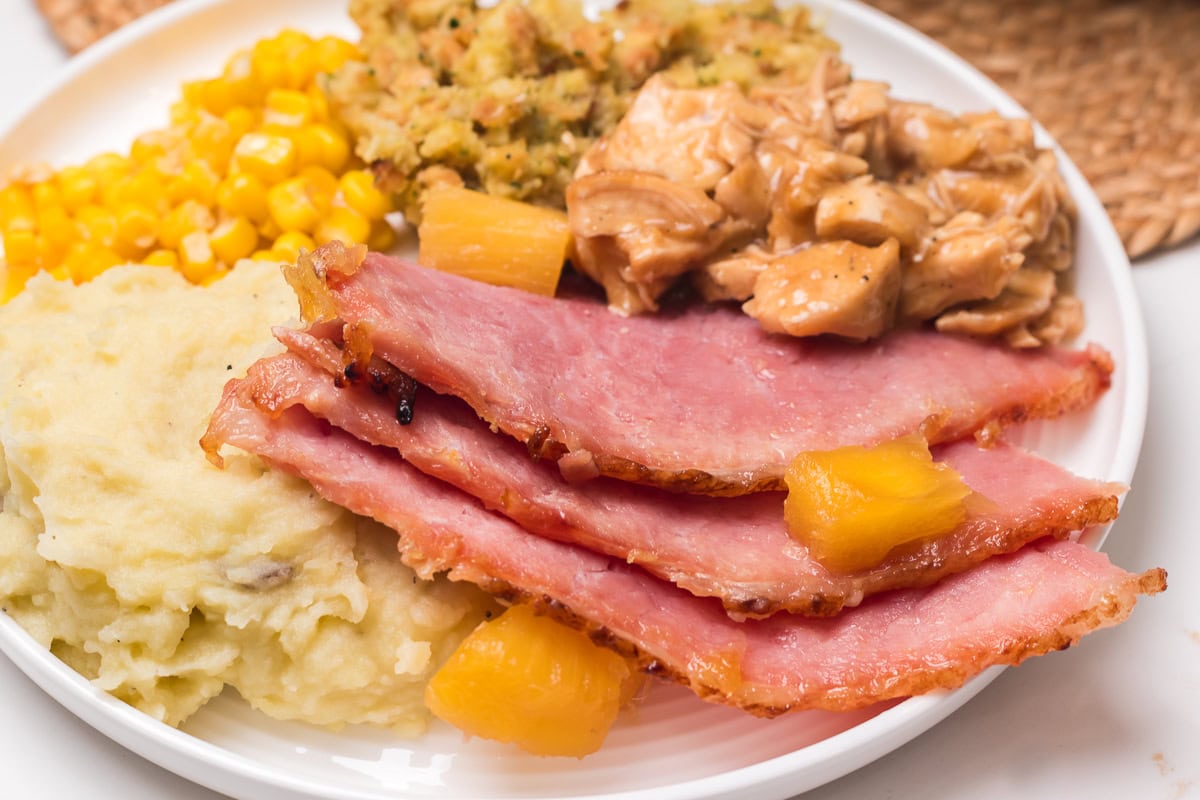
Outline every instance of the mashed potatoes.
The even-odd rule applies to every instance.
[[[411,734],[422,731],[428,716],[421,697],[427,678],[490,606],[472,587],[419,580],[398,561],[394,534],[318,498],[304,482],[272,470],[254,457],[229,451],[223,472],[208,464],[197,443],[225,382],[272,349],[269,327],[294,317],[296,301],[274,265],[246,263],[209,288],[191,287],[174,271],[145,267],[118,268],[81,287],[39,276],[0,314],[0,606],[64,661],[114,695],[171,725],[180,723],[228,684],[269,715],[329,725],[368,722]]]

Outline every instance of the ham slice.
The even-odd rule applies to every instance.
[[[318,367],[291,353],[256,362],[244,380],[229,382],[226,392],[238,395],[233,401],[275,415],[296,405],[367,442],[392,448],[417,469],[450,483],[537,534],[577,544],[634,563],[698,596],[717,596],[734,616],[765,616],[780,610],[825,616],[859,603],[866,596],[893,588],[928,585],[998,553],[1010,552],[1040,536],[1062,536],[1116,518],[1120,486],[1077,478],[1050,463],[1003,444],[984,450],[969,441],[940,446],[934,454],[959,472],[981,498],[965,523],[949,535],[899,548],[876,568],[856,573],[831,573],[788,534],[782,513],[783,495],[771,493],[725,498],[679,495],[601,477],[582,488],[565,482],[552,465],[534,462],[518,442],[493,434],[464,403],[453,397],[422,393],[419,413],[410,425],[401,425],[387,396],[360,385],[338,388],[328,372],[337,372],[342,356],[330,343],[293,331],[279,330],[283,342],[322,366]]]
[[[764,620],[732,621],[717,600],[696,597],[634,566],[583,548],[528,534],[508,519],[488,511],[452,486],[418,471],[390,450],[367,444],[294,406],[273,418],[228,392],[213,418],[206,444],[226,442],[258,454],[309,481],[325,498],[395,528],[404,560],[424,575],[447,571],[452,579],[470,580],[503,597],[531,599],[592,632],[594,637],[638,659],[644,669],[687,685],[703,699],[734,705],[764,717],[807,708],[849,710],[891,698],[957,686],[984,669],[1070,646],[1089,631],[1120,622],[1130,613],[1138,595],[1165,589],[1165,573],[1157,569],[1133,575],[1111,565],[1106,557],[1072,541],[1035,544],[946,579],[930,588],[886,592],[836,617],[814,618],[780,613]]]
[[[1113,363],[1103,349],[1018,351],[1003,346],[921,330],[898,331],[870,344],[773,336],[738,311],[716,306],[623,319],[592,300],[543,297],[433,271],[373,252],[363,259],[335,244],[302,258],[288,276],[306,303],[309,319],[341,320],[368,334],[373,352],[437,392],[461,396],[483,417],[577,479],[599,474],[688,492],[727,495],[782,488],[783,469],[797,452],[853,444],[872,444],[922,429],[931,442],[951,441],[1008,421],[1052,416],[1088,405],[1108,384]]]

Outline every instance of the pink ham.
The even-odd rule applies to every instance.
[[[920,542],[899,550],[875,569],[849,574],[829,572],[788,534],[782,515],[782,494],[772,493],[725,498],[679,495],[602,477],[583,488],[566,483],[551,465],[533,462],[518,442],[492,434],[466,405],[452,397],[423,393],[412,425],[399,425],[390,400],[361,386],[337,388],[329,373],[294,355],[286,354],[255,363],[246,379],[227,385],[239,402],[275,415],[294,404],[365,441],[392,448],[420,471],[445,480],[537,534],[581,545],[637,564],[696,595],[719,597],[731,613],[761,617],[782,609],[809,614],[832,614],[884,589],[927,585],[998,553],[1009,552],[1040,536],[1060,536],[1116,518],[1119,486],[1077,478],[1046,461],[1001,444],[985,451],[969,441],[942,446],[938,453],[984,498],[964,525],[946,537]],[[338,369],[341,354],[328,343],[296,332],[280,330],[283,341],[329,370]]]
[[[623,319],[593,301],[546,298],[440,273],[374,253],[361,262],[336,246],[303,258],[288,276],[321,319],[340,319],[367,329],[375,353],[437,392],[461,396],[483,417],[579,479],[599,474],[696,493],[733,494],[780,488],[785,465],[800,451],[879,442],[921,429],[932,442],[960,439],[992,423],[1055,415],[1088,405],[1109,383],[1112,361],[1097,345],[1082,351],[1048,349],[1031,352],[920,330],[900,331],[868,345],[775,336],[736,310],[713,307]]]
[[[251,451],[307,479],[326,498],[396,529],[405,561],[426,575],[447,570],[451,578],[472,581],[503,596],[539,601],[621,650],[637,657],[645,669],[681,682],[705,699],[731,704],[765,717],[805,708],[848,710],[891,698],[956,686],[991,665],[1010,664],[1072,644],[1089,631],[1119,622],[1129,614],[1139,593],[1155,593],[1165,588],[1165,573],[1155,569],[1136,576],[1112,566],[1105,557],[1071,541],[1037,544],[946,579],[930,588],[888,592],[836,617],[817,619],[786,614],[742,622],[731,621],[718,601],[693,596],[635,567],[583,548],[531,535],[505,518],[489,512],[450,485],[420,473],[387,448],[372,447],[294,406],[273,418],[251,406],[242,406],[231,392],[214,415],[205,443],[211,449],[223,441]]]

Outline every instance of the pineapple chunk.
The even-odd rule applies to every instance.
[[[429,682],[424,698],[432,713],[469,734],[514,744],[535,755],[582,757],[599,749],[625,700],[634,674],[625,658],[592,642],[587,635],[537,613],[528,605],[518,605],[507,610],[499,617],[478,627],[458,648]]]
[[[785,472],[788,494],[785,503],[785,518],[791,535],[808,546],[813,555],[827,568],[838,571],[857,571],[878,565],[898,544],[947,534],[964,521],[967,513],[966,498],[972,493],[959,475],[947,465],[934,463],[925,439],[917,433],[870,448],[851,446],[829,451],[800,453]]]
[[[422,218],[418,229],[419,245],[418,262],[422,265],[492,284],[520,288],[540,295],[553,296],[566,258],[570,235],[565,213],[454,186],[439,186],[429,189],[423,201]]]

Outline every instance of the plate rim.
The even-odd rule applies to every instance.
[[[92,728],[151,762],[204,787],[232,794],[254,790],[256,797],[299,797],[374,800],[406,796],[387,791],[359,791],[295,776],[158,721],[102,691],[45,650],[7,614],[0,614],[0,650],[39,688]],[[905,699],[867,720],[801,749],[711,776],[668,785],[601,794],[569,795],[574,800],[693,800],[742,796],[746,792],[767,790],[763,797],[785,797],[820,786],[862,767],[920,735],[956,711],[1006,669],[994,666],[956,689]],[[1145,325],[1125,250],[1100,201],[1075,164],[1043,127],[1034,122],[1040,141],[1052,146],[1082,218],[1087,218],[1105,263],[1121,323],[1124,383],[1122,423],[1107,478],[1129,484],[1135,472],[1145,432],[1149,398],[1149,365]],[[0,134],[1,142],[81,76],[120,53],[215,6],[233,6],[236,0],[177,0],[128,24],[73,58],[34,97],[22,104]],[[911,49],[920,50],[961,79],[982,100],[1005,115],[1030,118],[1030,113],[975,67],[934,40],[859,0],[802,0],[820,20],[834,14],[850,22],[871,27]],[[1112,524],[1101,527],[1092,544],[1100,550]],[[803,781],[789,780],[800,769],[810,769],[815,775]],[[1106,265],[1113,258],[1118,262],[1112,270]]]

